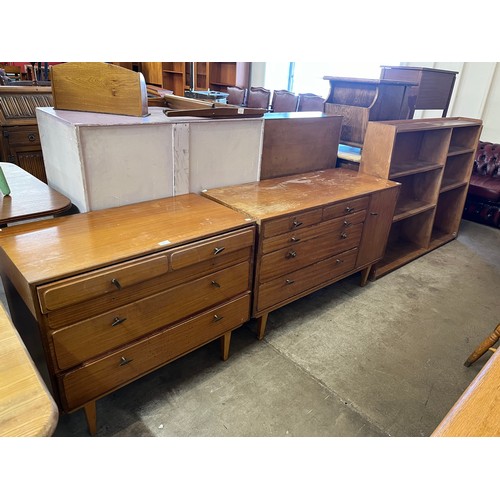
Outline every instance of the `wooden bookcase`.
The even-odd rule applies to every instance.
[[[375,279],[444,244],[457,237],[476,150],[482,127],[482,121],[468,118],[432,118],[428,119],[369,122],[360,163],[360,172],[400,182],[401,188],[394,215],[385,256],[372,270],[370,278]]]
[[[209,65],[209,90],[225,92],[228,86],[233,86],[248,87],[250,72],[250,63],[246,62],[211,62]]]
[[[165,89],[172,90],[175,95],[184,96],[184,94],[186,83],[186,62],[162,62],[162,87]]]

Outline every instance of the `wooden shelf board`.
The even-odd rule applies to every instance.
[[[452,233],[446,232],[441,230],[437,228],[433,228],[429,248],[429,250],[433,250],[451,241],[457,237]]]
[[[456,189],[465,186],[467,183],[467,181],[458,181],[448,180],[443,178],[442,185],[441,183],[440,193],[442,193]]]
[[[183,75],[183,72],[182,71],[168,70],[163,70],[163,73],[174,74],[179,75]]]
[[[430,248],[425,248],[408,241],[402,240],[398,240],[398,241],[387,246],[386,252],[384,257],[376,266],[370,275],[374,278],[378,278],[402,266],[428,252]]]
[[[393,221],[394,222],[413,216],[431,209],[435,207],[435,204],[431,203],[423,202],[420,200],[409,200],[400,206],[399,201],[394,214]]]
[[[456,146],[450,146],[447,156],[453,156],[463,154],[471,153],[475,152],[475,148],[471,148]]]
[[[419,173],[421,173],[437,169],[444,167],[444,165],[438,163],[419,160],[420,161],[412,161],[407,163],[401,164],[396,164],[391,167],[390,175],[390,179],[393,180],[402,177]]]

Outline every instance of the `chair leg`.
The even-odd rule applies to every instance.
[[[464,364],[467,368],[478,359],[497,342],[500,338],[500,322],[496,327],[494,331],[481,343],[478,346],[473,352],[467,359]]]

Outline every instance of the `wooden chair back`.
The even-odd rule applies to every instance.
[[[273,94],[271,106],[271,110],[274,112],[295,112],[297,109],[298,99],[297,95],[287,90],[274,90]]]
[[[245,106],[246,102],[247,90],[248,89],[237,86],[228,86],[227,89],[228,96],[226,99],[226,103],[228,104],[240,106]]]
[[[247,103],[247,107],[253,108],[257,108],[268,109],[269,107],[271,95],[271,91],[262,87],[250,87],[248,94]]]
[[[318,95],[311,93],[301,93],[298,98],[298,102],[297,111],[319,111],[324,112],[325,99]]]

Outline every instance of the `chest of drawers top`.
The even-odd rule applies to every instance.
[[[35,286],[139,257],[152,254],[184,244],[219,235],[228,231],[251,226],[253,221],[247,216],[193,193],[180,196],[155,200],[124,206],[58,218],[44,220],[3,229],[0,235],[0,262],[3,268],[16,270],[18,276],[26,285]]]
[[[289,214],[365,195],[377,191],[397,186],[397,183],[352,171],[344,169],[328,169],[249,183],[213,189],[203,192],[204,196],[231,207],[251,217],[259,222]]]

